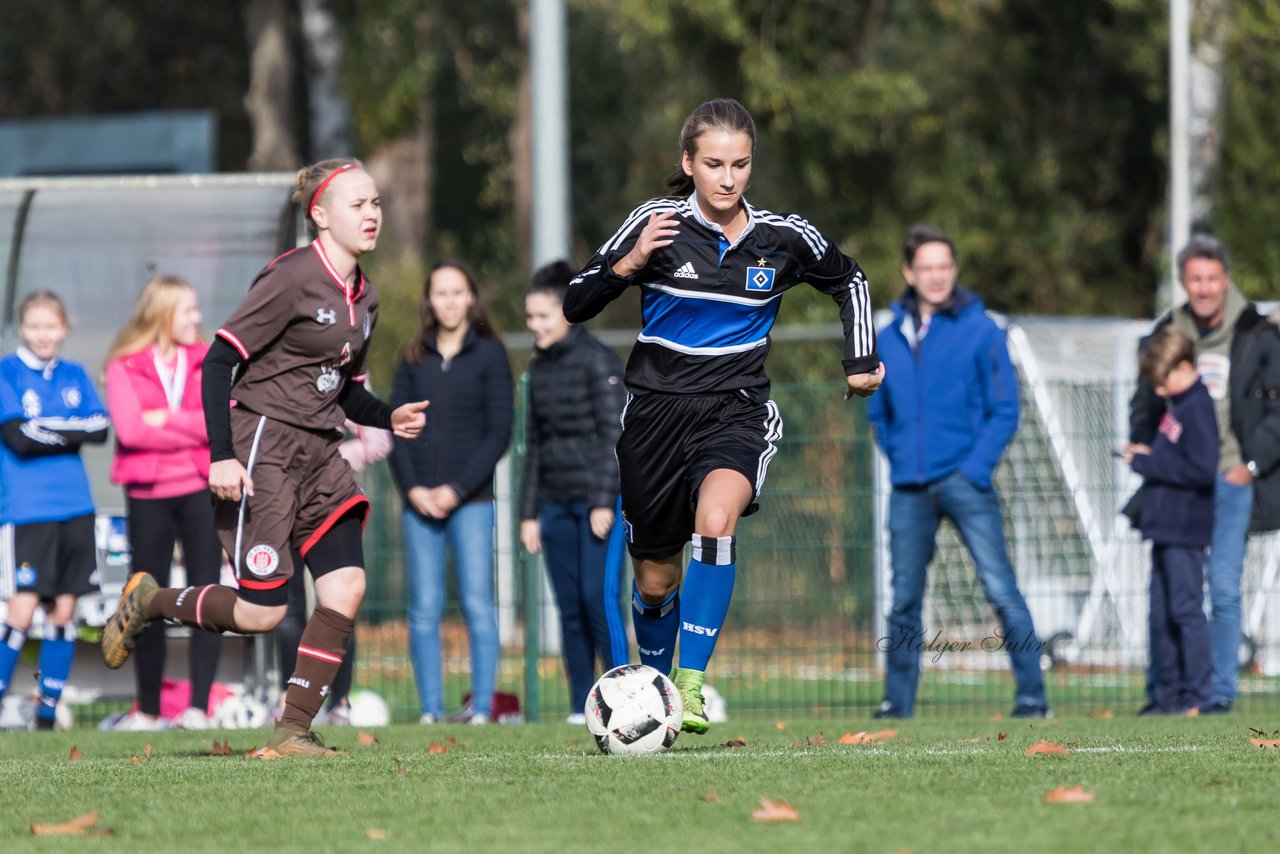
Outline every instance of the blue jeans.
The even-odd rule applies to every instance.
[[[625,663],[625,637],[623,633],[618,580],[620,551],[613,555],[615,561],[610,565],[610,540],[595,537],[589,523],[590,506],[584,501],[571,502],[540,502],[538,509],[544,557],[561,618],[562,648],[569,683],[571,711],[581,712],[596,676],[597,658],[607,670],[620,655]]]
[[[495,510],[492,500],[463,504],[444,520],[430,519],[406,507],[402,516],[409,585],[409,641],[421,712],[441,717],[443,710],[440,626],[445,590],[445,545],[452,551],[457,576],[459,595],[470,642],[473,712],[490,715],[499,655],[499,640],[493,592],[493,545]]]
[[[1232,702],[1236,699],[1239,668],[1238,652],[1241,638],[1241,586],[1247,540],[1253,505],[1253,485],[1236,485],[1229,483],[1219,473],[1215,486],[1214,508],[1215,516],[1208,565],[1209,598],[1211,603],[1210,634],[1212,669],[1210,692],[1212,702]]]
[[[937,531],[942,517],[951,519],[972,557],[987,598],[995,610],[1000,622],[980,644],[982,649],[1007,649],[1016,683],[1016,704],[1046,705],[1040,662],[1041,651],[1029,610],[1020,591],[1005,546],[1000,500],[994,489],[981,489],[971,484],[958,473],[922,487],[895,487],[890,495],[889,514],[893,601],[888,620],[889,636],[879,643],[886,654],[885,699],[892,704],[897,715],[912,715],[919,678],[921,652],[933,640],[925,635],[922,616],[928,566],[935,552]]]

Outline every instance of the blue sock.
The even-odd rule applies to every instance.
[[[74,653],[74,645],[77,633],[74,624],[63,626],[47,626],[47,636],[42,640],[38,665],[40,672],[40,701],[36,716],[53,721],[57,705],[70,672]]]
[[[650,605],[642,601],[633,583],[633,608],[636,612],[633,622],[641,663],[654,668],[664,675],[668,675],[671,670],[679,624],[680,604],[678,590],[673,592],[668,598],[658,605]]]
[[[728,611],[736,576],[735,537],[705,537],[695,534],[692,538],[693,552],[682,589],[683,604],[681,616],[679,665],[681,669],[706,670]]]
[[[26,637],[26,633],[5,623],[0,629],[0,699],[5,695],[9,686]]]

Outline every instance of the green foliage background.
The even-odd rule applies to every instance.
[[[755,113],[761,135],[751,201],[774,211],[800,211],[867,268],[880,306],[900,290],[899,240],[906,224],[928,220],[957,236],[964,279],[999,311],[1149,316],[1166,262],[1164,251],[1168,95],[1166,4],[1135,0],[850,0],[568,0],[575,258],[582,262],[635,204],[661,192],[663,176],[675,165],[680,122],[697,103],[713,95],[738,97]],[[391,305],[380,340],[397,343],[408,336],[425,262],[446,253],[467,257],[480,270],[503,329],[522,328],[521,295],[529,261],[516,234],[515,187],[521,164],[513,146],[528,8],[525,0],[331,0],[347,41],[343,67],[359,155],[369,156],[425,120],[434,131],[433,230],[423,246],[381,248],[375,271]],[[11,1],[0,34],[0,118],[143,109],[208,108],[218,112],[220,167],[240,169],[251,143],[242,101],[249,74],[243,3],[176,5],[155,0]],[[1280,258],[1273,225],[1280,217],[1280,173],[1273,167],[1280,61],[1280,9],[1265,0],[1233,0],[1226,8],[1222,159],[1213,181],[1209,227],[1224,236],[1238,260],[1236,278],[1252,297],[1274,296]],[[824,297],[806,293],[788,298],[782,322],[828,321],[834,317]],[[607,310],[599,325],[635,326],[634,300]],[[306,149],[305,71],[299,58],[296,128]],[[395,358],[389,343],[374,361],[381,382]],[[303,56],[295,19],[295,55]]]

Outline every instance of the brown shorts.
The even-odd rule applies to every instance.
[[[236,456],[245,466],[254,482],[254,496],[243,496],[240,502],[216,501],[215,524],[220,541],[231,560],[239,586],[246,591],[274,591],[283,588],[295,569],[288,548],[295,547],[304,557],[340,518],[355,511],[365,523],[370,504],[338,450],[341,434],[303,430],[235,406],[230,413]]]

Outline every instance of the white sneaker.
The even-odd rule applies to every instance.
[[[481,725],[490,723],[490,719],[489,715],[482,713],[474,713],[467,722],[473,725]]]
[[[586,724],[586,718],[585,713],[571,713],[565,720],[566,724],[578,726],[582,726]]]
[[[205,730],[211,728],[210,720],[204,712],[195,707],[189,707],[172,720],[171,724],[172,728],[187,730]]]
[[[427,713],[421,715],[419,722],[422,725],[431,725],[437,723],[436,715]]]
[[[169,722],[162,717],[146,715],[140,712],[136,711],[127,714],[113,727],[113,731],[156,731],[170,728]]]
[[[351,726],[350,716],[351,708],[350,704],[345,701],[331,707],[327,710],[326,723],[331,726]]]

